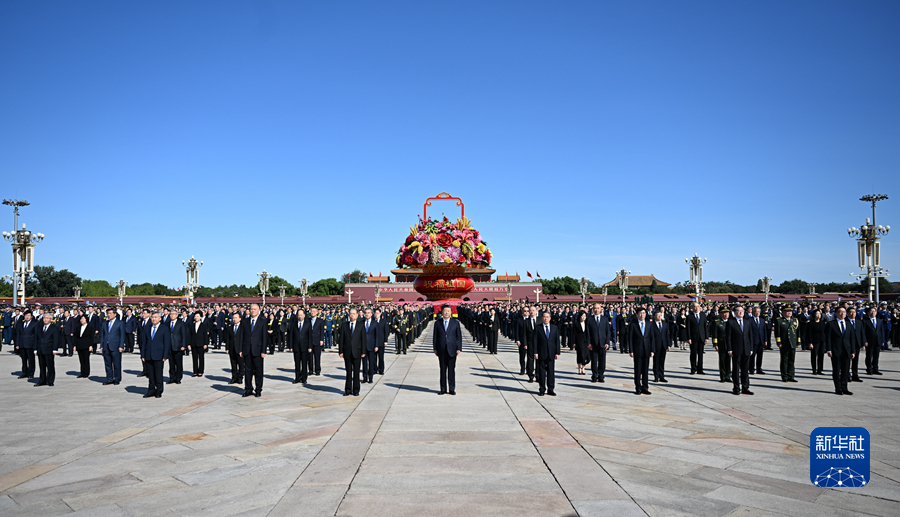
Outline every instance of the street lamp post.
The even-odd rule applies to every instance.
[[[18,228],[19,207],[30,205],[26,200],[4,199],[2,204],[14,207],[14,232],[2,232],[4,239],[11,243],[13,251],[13,261],[14,265],[13,286],[14,305],[16,305],[16,299],[21,297],[21,305],[25,306],[25,284],[28,276],[33,272],[34,262],[34,251],[35,243],[43,241],[44,235],[40,233],[33,233],[27,230],[24,222],[20,231]]]
[[[380,283],[376,283],[375,288],[375,300],[376,304],[379,301],[381,292],[381,285]]]
[[[761,280],[764,294],[765,294],[765,303],[768,304],[768,298],[770,291],[771,283],[772,279],[768,276],[764,276]]]
[[[186,291],[188,302],[191,306],[194,302],[194,293],[199,287],[199,267],[203,266],[203,261],[197,261],[193,255],[189,261],[182,261],[183,266],[186,267],[187,282],[186,287]]]
[[[631,271],[627,271],[624,268],[616,273],[618,278],[618,284],[622,294],[622,302],[624,307],[625,301],[626,291],[628,288],[628,277],[631,273]]]
[[[881,226],[876,224],[876,202],[889,199],[887,195],[866,195],[859,200],[872,203],[872,219],[866,218],[866,224],[859,228],[852,227],[847,230],[849,237],[857,239],[859,265],[860,269],[865,271],[865,274],[850,273],[859,279],[869,278],[868,295],[868,301],[879,303],[879,292],[878,277],[889,277],[889,270],[882,269],[880,265],[880,237],[887,235],[891,226]]]
[[[536,304],[540,305],[539,304],[539,298],[540,294],[542,291],[541,287],[538,287],[532,291],[536,294]]]
[[[510,283],[507,283],[506,288],[507,301],[510,305],[511,307],[512,299],[512,287]]]
[[[585,305],[586,297],[588,290],[589,279],[585,277],[581,277],[580,282],[580,290],[582,298],[582,305]]]
[[[279,286],[280,295],[281,299],[281,303],[283,306],[284,302],[284,299],[286,291],[287,286],[286,286],[282,284],[282,285]]]
[[[347,288],[346,294],[347,292],[348,300],[348,304],[351,304],[352,302],[352,294],[355,292]]]
[[[127,283],[123,279],[119,279],[121,280],[116,284],[117,288],[117,293],[119,300],[119,305],[122,305],[124,296],[125,296]]]
[[[303,278],[300,281],[300,292],[302,300],[302,304],[305,305],[305,299],[308,294],[308,283],[307,279]]]
[[[815,283],[810,283],[808,284],[809,288],[809,294],[812,295],[816,295],[816,293],[815,286],[819,284]]]
[[[608,287],[604,285],[602,292],[604,299],[604,306],[607,302]]]
[[[75,286],[74,289],[74,299],[76,300],[80,300],[81,290],[82,292],[82,287],[80,286]]]
[[[684,259],[689,264],[690,274],[690,283],[695,285],[696,301],[701,304],[702,289],[703,291],[702,282],[703,266],[706,262],[705,258],[700,258],[696,252],[693,257]]]
[[[257,273],[259,280],[259,288],[261,292],[263,306],[266,302],[266,293],[269,287],[269,280],[270,274],[267,273],[265,268],[262,273]]]

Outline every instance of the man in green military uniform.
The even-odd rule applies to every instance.
[[[406,354],[407,346],[407,337],[409,330],[409,319],[404,310],[403,307],[399,307],[398,314],[393,319],[391,326],[396,335],[396,354]]]
[[[794,377],[795,372],[794,368],[796,348],[799,344],[799,321],[793,317],[793,310],[791,306],[785,306],[783,309],[783,317],[777,320],[775,329],[776,331],[776,343],[780,351],[780,365],[782,380],[784,382],[797,382]]]
[[[718,352],[719,362],[720,383],[732,382],[732,374],[731,369],[732,359],[729,355],[726,345],[726,336],[727,328],[726,326],[730,316],[730,310],[725,305],[719,309],[719,318],[715,319],[713,325],[712,339],[714,348]]]

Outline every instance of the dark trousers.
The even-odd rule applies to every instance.
[[[121,382],[121,354],[117,348],[112,349],[104,348],[102,353],[106,371],[106,382]]]
[[[489,353],[493,354],[497,354],[498,336],[498,330],[494,329],[489,332],[489,338],[490,342],[488,347]]]
[[[35,358],[34,349],[30,348],[19,348],[19,354],[21,358],[23,375],[29,378],[33,378],[35,371]]]
[[[79,358],[80,368],[80,374],[85,377],[90,376],[90,357],[91,353],[89,349],[85,349],[83,350],[78,350],[77,353]]]
[[[650,357],[641,355],[635,354],[633,358],[634,362],[634,381],[636,390],[648,390],[648,376]]]
[[[183,365],[184,351],[181,350],[171,352],[169,362],[170,362],[169,371],[170,382],[180,382],[183,377]]]
[[[551,358],[545,359],[539,359],[535,361],[536,365],[538,383],[541,393],[548,391],[553,392],[555,387],[555,359]]]
[[[53,385],[55,381],[55,358],[53,353],[48,354],[40,353],[38,355],[38,359],[40,371],[40,382],[45,383],[49,385]]]
[[[344,354],[345,372],[346,376],[345,381],[345,394],[358,394],[360,390],[360,378],[361,358],[353,358],[351,354]]]
[[[375,369],[376,373],[383,375],[385,366],[384,359],[385,351],[385,347],[381,346],[375,354],[376,358],[375,363]]]
[[[145,363],[148,380],[148,394],[153,395],[162,395],[164,386],[163,377],[163,360],[156,360],[148,359],[144,361],[141,361]]]
[[[796,348],[788,343],[782,345],[780,349],[780,368],[782,380],[790,380],[794,379],[795,371],[794,367],[795,363],[795,358]]]
[[[812,343],[812,349],[810,350],[811,368],[813,372],[822,373],[824,364],[825,350],[825,343]]]
[[[763,343],[757,343],[754,348],[754,357],[751,358],[751,370],[753,370],[752,367],[755,361],[755,369],[756,373],[762,373],[762,366],[763,354],[765,347]]]
[[[848,391],[848,384],[850,377],[850,365],[851,359],[849,355],[845,353],[839,354],[841,355],[833,354],[831,358],[833,371],[832,373],[835,391]]]
[[[261,393],[263,384],[263,378],[264,358],[260,356],[254,356],[251,354],[245,354],[244,359],[245,363],[245,392],[250,393],[254,391],[253,382],[255,378],[255,393]]]
[[[526,371],[526,362],[527,348],[524,344],[518,347],[520,371],[523,375]]]
[[[749,369],[751,356],[738,352],[734,352],[731,358],[732,360],[732,368],[733,372],[732,376],[733,380],[733,389],[749,390]]]
[[[592,381],[599,381],[604,380],[606,365],[606,350],[604,349],[598,350],[596,346],[594,349],[589,351],[591,364]]]
[[[232,381],[235,382],[242,382],[244,374],[244,363],[238,352],[231,350],[228,353],[231,365]]]
[[[732,381],[732,358],[725,349],[724,345],[722,345],[717,352],[719,361],[719,365],[720,381],[724,381],[727,382]]]
[[[68,355],[71,356],[73,355],[74,347],[74,336],[65,336],[65,350]]]
[[[703,352],[704,344],[701,340],[698,344],[697,340],[692,340],[692,343],[689,345],[690,349],[690,360],[691,372],[699,372],[703,371]]]
[[[879,371],[879,360],[881,345],[878,343],[871,343],[866,346],[866,359],[865,357],[866,372],[869,374]]]
[[[661,380],[665,378],[665,361],[667,353],[667,348],[662,346],[659,351],[654,354],[652,362],[652,367],[654,374],[655,380]]]
[[[455,365],[457,357],[454,355],[438,352],[440,372],[440,391],[449,391],[455,391]]]
[[[375,361],[376,359],[374,350],[367,350],[365,356],[361,358],[361,363],[362,377],[363,381],[372,382],[375,370]]]
[[[524,371],[531,380],[534,376],[534,360],[533,356],[530,352],[530,347],[524,344],[519,348],[520,360],[520,371]]]
[[[860,353],[856,353],[851,360],[851,379],[859,379],[858,372],[858,368]]]
[[[132,331],[132,333],[125,333],[125,342],[124,351],[127,353],[133,353],[134,351],[135,339],[135,335]]]
[[[308,378],[309,368],[309,358],[310,354],[299,345],[294,347],[292,352],[294,360],[295,372],[295,381],[306,383]]]
[[[201,375],[204,373],[205,365],[205,353],[201,347],[194,347],[192,358],[192,363],[193,367],[192,372],[195,375]]]
[[[310,356],[310,365],[309,372],[318,375],[321,373],[321,360],[322,346],[313,344],[312,348],[312,352]]]

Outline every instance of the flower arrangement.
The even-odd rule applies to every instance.
[[[442,220],[429,219],[419,219],[418,225],[409,227],[411,231],[399,251],[395,262],[402,268],[420,268],[426,266],[447,266],[454,265],[469,268],[484,268],[489,266],[492,258],[491,252],[477,230],[471,227],[470,220],[462,216],[454,223],[444,216]]]

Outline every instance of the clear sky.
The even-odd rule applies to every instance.
[[[425,198],[446,191],[466,201],[466,213],[493,248],[497,270],[608,281],[619,267],[674,283],[689,277],[684,259],[696,252],[708,259],[705,278],[750,284],[766,274],[775,280],[846,281],[856,268],[855,246],[845,228],[862,225],[871,210],[857,198],[874,191],[892,196],[881,204],[879,222],[897,227],[883,242],[883,265],[896,267],[900,225],[900,1],[459,2],[260,2],[215,0],[180,2],[3,1],[0,5],[0,197],[28,199],[21,221],[47,237],[36,249],[37,263],[70,269],[85,278],[183,285],[182,259],[204,259],[201,284],[254,283],[263,269],[288,279],[336,277],[352,269],[387,273]],[[12,227],[12,210],[0,206],[0,228]]]

